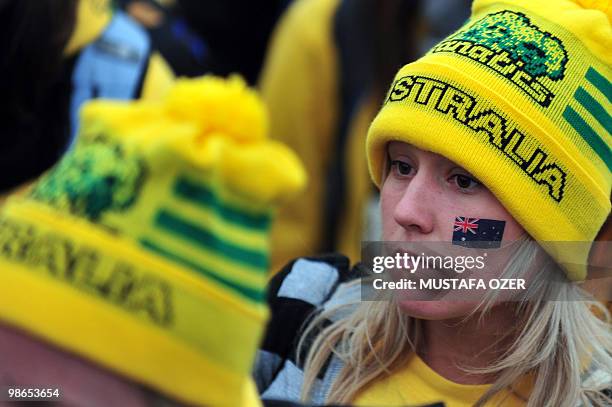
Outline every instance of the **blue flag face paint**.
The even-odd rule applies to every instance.
[[[472,248],[500,248],[505,226],[505,221],[457,216],[453,224],[453,229],[452,244]]]

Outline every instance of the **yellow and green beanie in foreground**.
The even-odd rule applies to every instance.
[[[179,81],[163,103],[92,102],[83,109],[81,133],[76,147],[34,186],[27,198],[12,197],[0,212],[0,320],[176,399],[195,405],[236,406],[260,404],[249,374],[268,314],[264,298],[268,266],[268,231],[275,206],[304,187],[306,176],[296,156],[286,147],[267,139],[267,116],[260,99],[238,78],[225,80],[207,78]]]
[[[396,77],[384,105],[372,124],[367,138],[367,151],[370,170],[374,183],[381,184],[386,143],[391,140],[399,140],[442,155],[464,167],[483,182],[533,238],[540,242],[573,280],[585,279],[589,247],[610,212],[610,194],[612,182],[612,83],[612,29],[610,23],[612,9],[609,1],[531,0],[475,0],[470,20],[459,30],[434,47],[422,58],[401,68]],[[581,245],[557,245],[555,241],[587,242]]]

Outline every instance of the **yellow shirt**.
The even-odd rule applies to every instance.
[[[280,270],[287,262],[298,257],[320,254],[324,233],[324,205],[329,164],[334,159],[335,141],[340,113],[338,55],[334,37],[334,19],[341,0],[302,0],[295,2],[281,20],[274,34],[262,72],[260,85],[262,94],[270,113],[270,136],[286,144],[298,154],[308,173],[309,183],[303,193],[284,205],[275,219],[272,232],[272,271]],[[373,190],[369,176],[364,148],[368,126],[380,107],[380,102],[371,97],[360,104],[350,121],[346,149],[346,163],[345,170],[346,194],[337,231],[335,251],[345,254],[354,262],[359,261],[365,206]]]
[[[354,401],[353,405],[374,407],[381,406],[418,406],[439,403],[443,403],[445,407],[472,407],[484,393],[489,389],[490,385],[465,385],[452,382],[441,376],[424,363],[418,356],[413,356],[405,367],[394,374],[374,383],[361,392]],[[521,383],[514,392],[509,390],[498,395],[488,405],[495,406],[499,405],[505,407],[526,406],[526,399],[523,395],[528,394],[528,383]]]

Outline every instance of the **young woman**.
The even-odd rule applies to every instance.
[[[557,1],[553,7],[550,2],[477,0],[467,26],[433,48],[425,57],[400,69],[384,105],[369,129],[367,151],[372,180],[381,188],[383,240],[397,242],[456,242],[457,222],[471,222],[471,229],[503,226],[503,233],[496,236],[500,245],[518,240],[517,254],[502,268],[503,278],[524,277],[530,300],[510,301],[491,290],[482,301],[419,301],[405,292],[386,301],[360,301],[359,284],[348,282],[353,275],[339,258],[296,260],[271,284],[272,323],[257,364],[256,377],[263,398],[299,398],[316,403],[366,405],[541,406],[610,405],[612,382],[612,341],[609,314],[575,283],[588,277],[589,248],[610,213],[612,153],[609,126],[610,79],[612,58],[607,50],[612,44],[609,11],[594,2]],[[279,333],[283,314],[306,322],[295,353],[287,349],[292,340]]]

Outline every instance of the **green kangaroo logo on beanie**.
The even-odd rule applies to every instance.
[[[520,61],[524,64],[523,68],[526,72],[535,77],[546,76],[552,80],[562,79],[567,61],[567,56],[560,40],[532,25],[524,14],[507,11],[488,15],[471,26],[469,30],[459,34],[454,38],[472,41],[486,45],[493,50],[500,51],[504,50],[509,52],[515,61]]]
[[[84,217],[92,221],[98,221],[103,213],[110,210],[121,211],[127,209],[135,202],[144,179],[145,170],[141,160],[127,155],[120,146],[109,142],[101,136],[90,141],[83,142],[76,147],[74,151],[66,156],[57,167],[50,172],[37,186],[31,194],[34,199],[47,203],[59,209],[66,210],[74,215]]]
[[[467,57],[490,68],[507,78],[541,105],[547,108],[555,95],[542,80],[558,81],[564,78],[566,66],[568,61],[567,53],[561,41],[550,33],[541,30],[537,27],[523,14],[506,10],[488,15],[472,24],[467,29],[456,34],[434,47],[431,52],[450,52]]]

